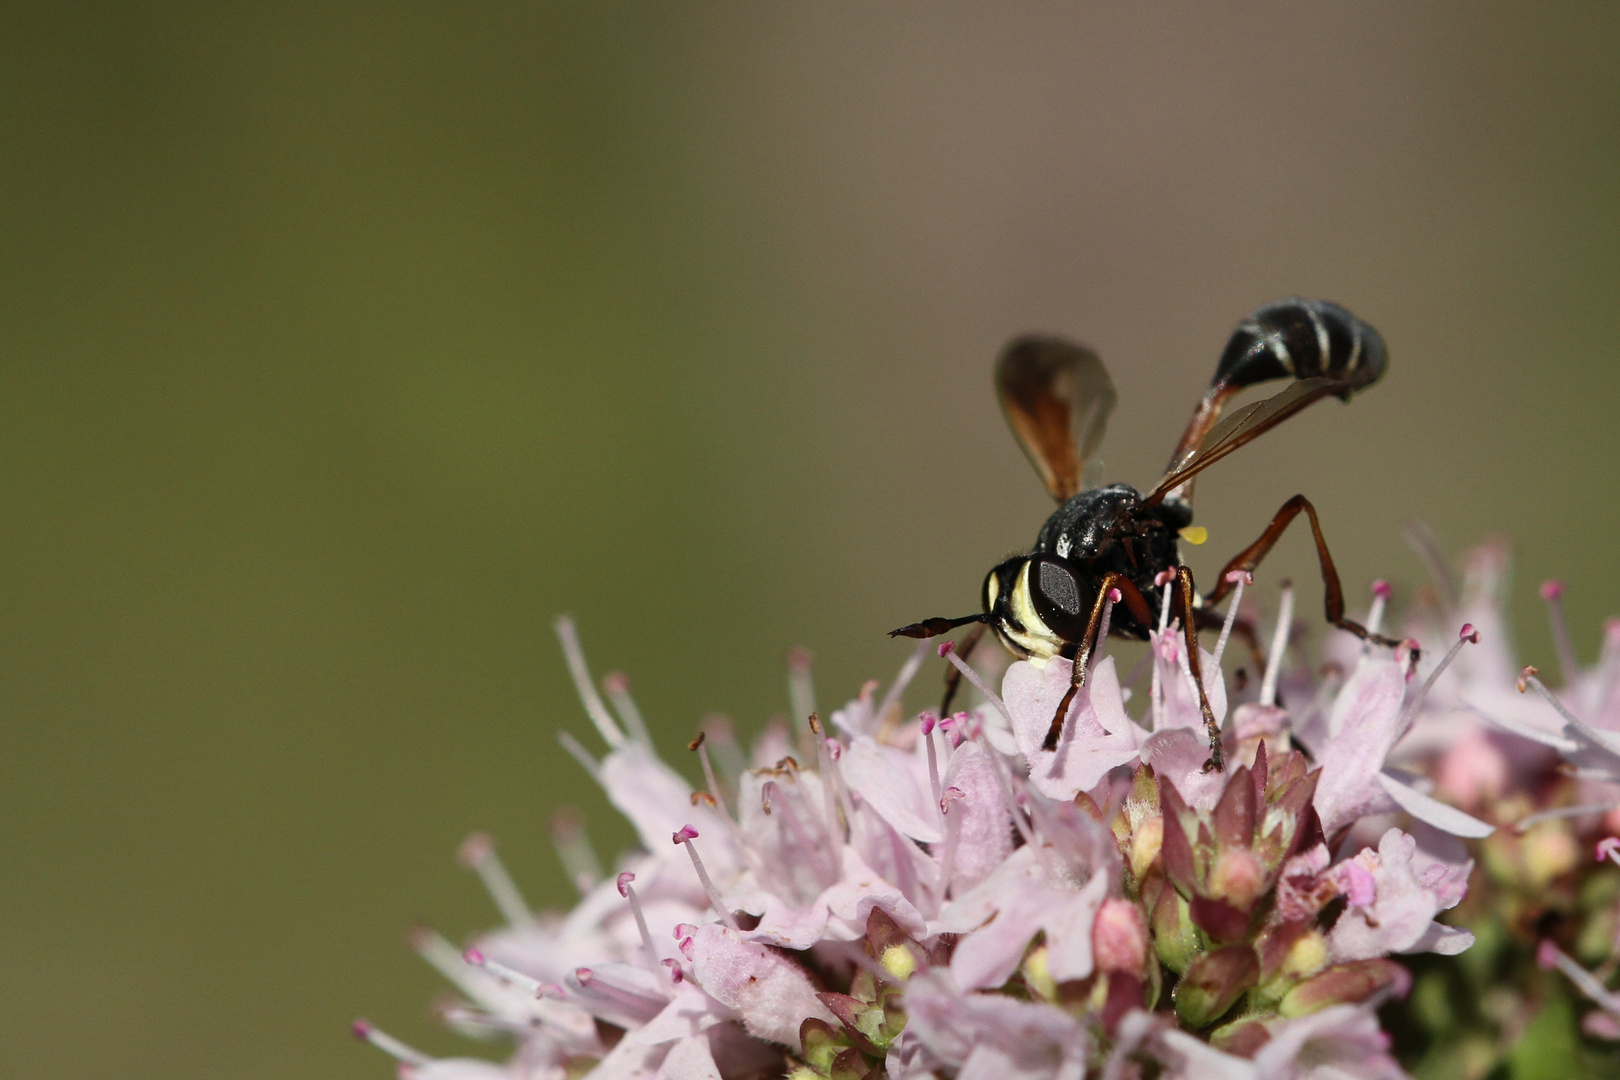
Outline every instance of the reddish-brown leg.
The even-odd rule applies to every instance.
[[[1343,589],[1313,506],[1303,495],[1296,495],[1283,505],[1257,540],[1228,562],[1222,570],[1215,587],[1204,599],[1206,604],[1215,604],[1232,588],[1226,577],[1233,570],[1252,571],[1269,552],[1290,524],[1302,511],[1308,516],[1318,557],[1325,592],[1324,599],[1325,616],[1328,622],[1361,638],[1392,648],[1400,644],[1397,639],[1369,632],[1363,625],[1345,617]]]
[[[1207,697],[1201,667],[1201,656],[1198,644],[1196,618],[1194,610],[1195,591],[1192,573],[1189,568],[1180,565],[1176,572],[1178,589],[1189,667],[1196,685],[1202,715],[1210,741],[1211,757],[1205,764],[1205,771],[1224,771],[1224,754],[1220,739],[1220,730]]]
[[[1079,690],[1084,686],[1087,668],[1095,647],[1102,617],[1111,591],[1117,589],[1132,614],[1143,627],[1153,625],[1151,612],[1140,592],[1125,576],[1110,572],[1101,582],[1086,629],[1073,660],[1070,686],[1056,710],[1042,747],[1045,751],[1055,751],[1067,712]]]

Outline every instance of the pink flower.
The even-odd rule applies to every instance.
[[[1315,803],[1325,831],[1330,837],[1362,817],[1399,809],[1441,830],[1458,836],[1481,837],[1492,833],[1494,827],[1421,792],[1385,769],[1387,758],[1411,728],[1422,695],[1444,667],[1437,668],[1411,705],[1407,703],[1405,670],[1402,660],[1367,652],[1335,698],[1327,720],[1328,739],[1318,753],[1323,766]],[[1472,627],[1465,624],[1462,635],[1445,655],[1442,664],[1466,653],[1463,645],[1473,639]]]
[[[1085,1026],[1065,1011],[1049,1004],[1018,1001],[1000,994],[962,993],[951,980],[936,973],[911,980],[906,998],[909,1014],[908,1037],[914,1040],[912,1072],[928,1071],[937,1076],[946,1070],[960,1070],[959,1076],[995,1077],[999,1080],[1050,1080],[1084,1076],[1090,1041]]]
[[[1037,791],[1051,799],[1066,800],[1095,787],[1112,769],[1135,761],[1148,735],[1126,715],[1112,656],[1098,662],[1084,690],[1077,697],[1055,753],[1040,749],[1056,709],[1068,689],[1071,669],[1065,662],[1052,662],[1040,667],[1029,661],[1018,661],[1009,668],[1002,687],[1018,749],[1029,763],[1029,779]]]
[[[508,1064],[429,1058],[368,1026],[364,1037],[398,1058],[409,1075],[447,1080],[566,1080],[587,1063],[590,1080],[718,1080],[723,1076],[784,1073],[791,1052],[797,1080],[831,1080],[883,1070],[891,1080],[1067,1080],[1123,1076],[1132,1062],[1158,1061],[1169,1075],[1316,1079],[1396,1076],[1370,1009],[1404,984],[1388,953],[1465,948],[1470,937],[1433,921],[1460,898],[1468,869],[1428,861],[1407,834],[1391,828],[1377,848],[1333,864],[1331,846],[1364,816],[1397,808],[1454,827],[1466,818],[1387,771],[1386,760],[1410,724],[1413,697],[1401,661],[1372,650],[1343,685],[1324,688],[1317,762],[1288,748],[1293,720],[1274,698],[1278,668],[1234,711],[1227,772],[1214,771],[1182,641],[1166,622],[1151,644],[1154,680],[1134,718],[1111,656],[1096,663],[1052,753],[1040,747],[1070,677],[1065,664],[1012,663],[996,691],[969,668],[982,703],[950,718],[905,717],[899,695],[923,656],[917,652],[886,691],[870,683],[824,727],[811,715],[808,732],[772,728],[732,767],[695,741],[705,786],[696,788],[656,754],[623,676],[610,677],[599,695],[569,623],[558,629],[588,718],[606,749],[600,758],[567,734],[562,742],[633,825],[644,848],[602,875],[576,827],[558,834],[561,854],[583,895],[570,913],[533,914],[484,837],[467,843],[463,860],[483,878],[507,922],[462,953],[428,930],[416,935],[417,949],[455,984],[465,1000],[445,1013],[456,1028],[510,1034],[517,1047]],[[1230,703],[1216,654],[1203,656],[1211,707],[1222,718]],[[796,657],[791,678],[796,708],[813,708],[807,656]],[[1244,1020],[1219,1050],[1201,1035],[1236,1015]],[[1148,1015],[1167,978],[1178,988]]]
[[[1466,949],[1474,940],[1472,933],[1434,922],[1434,915],[1455,905],[1462,899],[1471,865],[1451,866],[1433,861],[1425,865],[1415,862],[1416,840],[1396,828],[1384,833],[1376,853],[1366,848],[1353,859],[1334,868],[1340,888],[1350,904],[1327,937],[1332,958],[1341,962],[1384,956],[1392,953],[1435,952],[1450,955]]]

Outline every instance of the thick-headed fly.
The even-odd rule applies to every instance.
[[[1087,348],[1053,337],[1020,337],[1007,346],[995,368],[999,400],[1015,436],[1059,506],[1043,526],[1030,553],[1009,558],[988,573],[981,592],[982,613],[954,619],[934,618],[897,629],[890,634],[925,639],[967,624],[978,624],[959,652],[971,651],[988,625],[1013,655],[1043,661],[1059,656],[1072,662],[1071,683],[1051,722],[1043,748],[1056,749],[1068,711],[1084,680],[1111,595],[1123,610],[1111,611],[1106,632],[1145,641],[1154,622],[1143,595],[1170,581],[1211,746],[1211,769],[1225,767],[1219,729],[1204,690],[1196,631],[1215,622],[1211,608],[1228,594],[1230,571],[1252,571],[1302,510],[1309,518],[1325,589],[1326,621],[1363,638],[1393,647],[1397,643],[1345,617],[1342,588],[1314,508],[1299,494],[1283,505],[1257,540],[1226,563],[1212,591],[1199,597],[1190,570],[1181,563],[1177,538],[1191,526],[1194,479],[1206,468],[1320,399],[1332,396],[1345,400],[1384,374],[1388,352],[1378,332],[1335,303],[1293,297],[1264,305],[1236,327],[1160,482],[1145,494],[1124,483],[1081,490],[1085,462],[1100,442],[1117,394],[1101,360]],[[1222,421],[1223,408],[1242,389],[1279,378],[1291,381],[1280,393],[1244,407]]]

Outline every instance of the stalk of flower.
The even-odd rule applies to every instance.
[[[1202,658],[1210,705],[1227,723],[1227,771],[1207,770],[1202,715],[1167,605],[1148,651],[1158,690],[1135,717],[1110,655],[1099,660],[1071,706],[1055,752],[1040,743],[1070,680],[1063,664],[1011,663],[995,688],[948,649],[940,650],[981,693],[974,708],[946,717],[901,714],[900,697],[923,655],[916,652],[880,698],[872,683],[824,725],[811,713],[761,739],[750,768],[728,771],[693,741],[705,785],[698,790],[657,757],[622,675],[597,692],[571,623],[558,624],[566,659],[605,756],[574,742],[571,751],[641,835],[643,849],[601,876],[571,819],[557,833],[567,870],[584,895],[567,915],[532,914],[484,837],[469,843],[463,857],[488,885],[508,925],[477,938],[456,972],[449,943],[422,930],[418,948],[467,998],[445,1011],[460,1027],[516,1037],[508,1062],[429,1058],[364,1030],[415,1078],[737,1077],[794,1075],[797,1080],[977,1076],[992,1068],[1014,1080],[1079,1080],[1092,1076],[1398,1077],[1373,1011],[1410,985],[1394,954],[1465,949],[1473,938],[1434,919],[1464,896],[1469,863],[1435,861],[1412,835],[1385,824],[1364,846],[1353,838],[1367,815],[1411,814],[1443,827],[1481,820],[1441,804],[1390,772],[1385,757],[1422,715],[1423,683],[1408,687],[1409,661],[1378,647],[1362,653],[1350,678],[1326,687],[1315,760],[1303,751],[1279,685],[1293,615],[1281,612],[1267,671],[1240,694],[1219,678],[1221,642]],[[808,656],[794,654],[790,683],[796,709],[814,708]]]

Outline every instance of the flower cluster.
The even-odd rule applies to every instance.
[[[1528,938],[1530,959],[1564,971],[1595,1003],[1585,1030],[1620,1035],[1620,997],[1578,961],[1613,955],[1620,890],[1532,901],[1577,868],[1573,841],[1587,842],[1614,801],[1593,792],[1620,777],[1620,633],[1614,629],[1599,669],[1572,673],[1563,694],[1546,693],[1532,671],[1520,678],[1500,643],[1501,614],[1479,586],[1457,601],[1415,607],[1407,644],[1389,651],[1338,634],[1321,675],[1295,659],[1291,593],[1284,587],[1269,654],[1258,679],[1218,675],[1247,579],[1237,587],[1219,643],[1201,657],[1210,705],[1223,729],[1226,769],[1211,769],[1199,699],[1166,588],[1158,627],[1136,671],[1122,679],[1112,655],[1096,660],[1051,752],[1041,742],[1070,681],[1067,663],[1013,662],[995,686],[945,645],[939,651],[979,692],[974,708],[948,716],[904,714],[900,695],[928,656],[920,647],[880,698],[875,682],[824,723],[814,713],[807,656],[790,661],[796,728],[769,727],[746,758],[725,724],[710,722],[692,745],[704,782],[697,788],[657,757],[622,675],[593,684],[570,622],[558,624],[566,658],[606,756],[562,740],[636,829],[642,848],[605,877],[571,819],[558,821],[558,851],[583,897],[567,915],[532,914],[483,837],[468,841],[462,859],[483,877],[507,921],[463,951],[425,930],[413,943],[462,993],[445,1019],[468,1034],[510,1034],[517,1046],[507,1062],[430,1058],[362,1022],[356,1032],[396,1057],[413,1080],[714,1080],[790,1076],[795,1080],[1061,1080],[1198,1077],[1292,1080],[1404,1077],[1377,1010],[1414,1038],[1435,1038],[1423,991],[1432,975],[1445,1004],[1463,957],[1419,970],[1418,994],[1403,956],[1499,948],[1539,902],[1586,913]],[[1468,894],[1470,879],[1511,879],[1520,907],[1505,915]],[[1388,590],[1378,586],[1368,623],[1380,623]],[[1574,838],[1567,852],[1545,830]]]
[[[1620,870],[1611,862],[1620,843],[1620,620],[1609,620],[1596,664],[1579,666],[1562,613],[1563,584],[1549,581],[1539,591],[1549,607],[1561,685],[1549,689],[1534,667],[1519,668],[1509,649],[1503,609],[1509,567],[1506,545],[1497,540],[1473,550],[1465,560],[1460,585],[1431,554],[1436,584],[1410,610],[1405,632],[1432,644],[1446,621],[1465,617],[1481,628],[1482,644],[1466,652],[1435,684],[1412,736],[1397,751],[1398,766],[1432,779],[1434,795],[1495,827],[1491,833],[1464,842],[1476,865],[1468,895],[1452,916],[1476,935],[1478,944],[1455,965],[1414,964],[1415,989],[1407,1000],[1385,1011],[1386,1023],[1418,1075],[1473,1080],[1501,1073],[1579,1078],[1620,1075],[1620,997],[1606,986],[1620,965]]]

